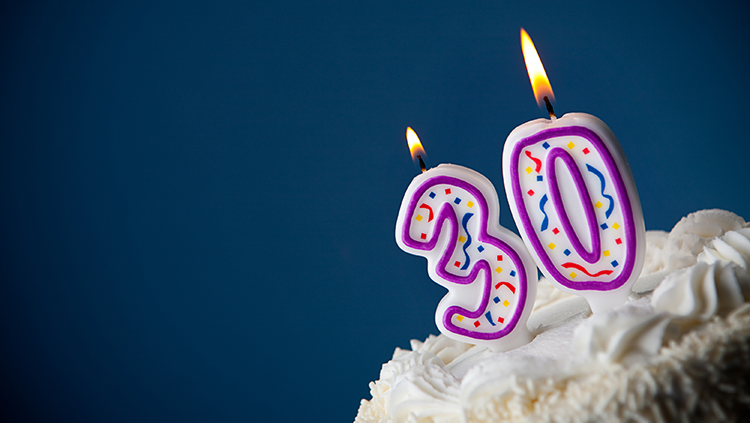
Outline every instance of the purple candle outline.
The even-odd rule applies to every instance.
[[[451,306],[446,309],[442,317],[443,325],[451,332],[475,339],[490,340],[499,339],[511,333],[518,324],[526,302],[527,286],[526,270],[519,256],[511,246],[487,232],[489,213],[489,207],[484,193],[474,185],[452,176],[439,175],[426,179],[414,192],[409,202],[408,213],[413,214],[421,198],[428,189],[440,184],[452,185],[465,190],[476,198],[483,217],[480,221],[477,238],[480,242],[489,244],[503,251],[511,260],[517,271],[518,279],[518,301],[510,318],[501,330],[494,332],[478,332],[456,326],[451,321],[452,315],[459,314],[474,319],[482,315],[487,307],[492,287],[492,273],[488,262],[484,259],[479,259],[468,276],[459,276],[445,271],[453,251],[447,248],[439,260],[435,270],[438,276],[449,282],[467,286],[476,281],[479,271],[484,269],[484,277],[482,298],[479,307],[476,311],[470,311],[458,306]],[[449,229],[450,233],[448,245],[456,245],[458,230],[458,218],[450,203],[445,202],[441,207],[437,215],[432,236],[427,242],[420,242],[410,237],[411,216],[403,216],[406,220],[401,235],[404,245],[417,250],[432,251],[435,247],[445,221],[450,221]]]
[[[539,259],[555,281],[572,290],[610,291],[619,288],[629,280],[635,264],[636,256],[636,234],[631,200],[622,178],[620,170],[606,145],[594,131],[582,126],[567,126],[563,127],[545,129],[523,139],[516,143],[510,160],[511,166],[511,179],[512,193],[517,211],[526,236]],[[612,181],[618,196],[621,200],[621,209],[623,214],[626,243],[626,259],[620,274],[611,281],[599,281],[593,280],[571,281],[556,268],[550,259],[540,240],[530,219],[521,190],[518,170],[522,151],[527,147],[550,139],[565,136],[576,136],[587,139],[599,153],[608,172],[613,176]],[[572,175],[582,203],[585,199],[581,193],[582,189],[588,194],[585,183],[582,179],[578,180]],[[547,177],[548,186],[558,188],[556,174],[554,170]],[[597,221],[591,221],[591,216],[587,215],[587,223],[591,230],[592,225],[599,235]],[[563,216],[560,212],[565,210],[559,202],[554,201],[558,216]],[[547,165],[553,164],[557,156],[551,160],[547,159]]]

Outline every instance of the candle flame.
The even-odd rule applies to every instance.
[[[425,152],[419,139],[415,131],[411,127],[407,127],[406,133],[406,137],[412,158],[412,159],[416,161],[418,155],[424,156]]]
[[[550,101],[554,101],[554,94],[538,54],[530,37],[525,30],[521,27],[521,41],[523,54],[527,70],[537,102],[541,108],[544,104],[544,97],[547,96]]]

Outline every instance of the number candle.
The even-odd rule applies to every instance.
[[[535,95],[539,104],[546,103],[551,119],[538,119],[524,124],[513,130],[506,140],[503,155],[503,169],[505,188],[513,215],[523,239],[545,276],[561,290],[586,297],[594,313],[611,309],[625,302],[642,268],[645,250],[645,232],[641,207],[633,178],[623,150],[611,130],[599,118],[583,113],[569,113],[556,120],[549,98],[555,98],[530,38],[522,28],[521,36],[524,55]]]
[[[436,323],[440,331],[449,337],[460,341],[489,347],[496,351],[509,350],[529,342],[532,337],[526,326],[536,294],[536,267],[521,238],[499,225],[499,201],[494,187],[488,179],[473,170],[458,165],[442,164],[415,177],[406,192],[401,205],[396,226],[396,239],[400,248],[409,253],[425,257],[428,262],[428,273],[432,280],[449,290],[440,302],[435,313]],[[408,127],[407,134],[411,146],[417,135]]]

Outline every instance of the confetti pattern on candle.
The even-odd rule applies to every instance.
[[[434,212],[432,208],[428,205],[423,203],[418,207],[425,209],[429,212],[428,222],[431,222],[434,218]]]
[[[614,208],[614,200],[612,196],[605,193],[606,185],[606,181],[604,175],[598,170],[594,167],[587,163],[586,166],[589,172],[595,174],[599,179],[601,183],[601,195],[609,201],[609,205],[607,210],[605,212],[605,217],[609,218]],[[597,202],[597,204],[601,204],[601,202]]]
[[[544,218],[541,224],[540,231],[544,231],[548,228],[549,224],[549,218],[545,210],[544,209],[548,199],[547,195],[545,194],[541,199],[539,205],[539,207],[541,211],[544,216]]]
[[[515,294],[516,289],[515,288],[511,283],[507,282],[501,282],[496,285],[495,284],[495,289],[498,290],[499,290],[501,286],[506,286],[511,292],[511,293]]]
[[[570,262],[566,262],[561,265],[561,267],[566,268],[574,268],[579,270],[587,275],[591,277],[596,277],[604,275],[609,275],[613,273],[611,270],[602,270],[594,274],[590,273],[586,268],[579,264]]]
[[[455,304],[449,305],[441,317],[442,323],[448,331],[479,340],[496,340],[509,334],[519,323],[528,294],[527,273],[517,252],[502,240],[488,234],[488,202],[482,191],[466,181],[446,175],[438,175],[427,179],[411,195],[405,216],[400,215],[399,220],[404,222],[400,236],[405,246],[424,251],[431,251],[438,246],[438,239],[447,235],[448,241],[435,269],[440,281],[435,280],[449,289],[457,289],[462,285],[481,284],[481,297],[476,308]],[[434,211],[434,218],[417,220],[415,216],[426,214],[424,210]],[[420,234],[428,234],[425,239]]]
[[[636,236],[632,205],[619,169],[616,165],[611,153],[598,135],[586,127],[570,126],[543,130],[516,142],[511,148],[510,169],[512,193],[518,215],[517,223],[525,228],[524,235],[539,259],[547,276],[566,287],[575,290],[607,291],[617,289],[630,279],[636,257]],[[532,164],[537,170],[530,174],[524,170]]]
[[[535,164],[535,168],[534,170],[538,173],[540,172],[542,165],[542,164],[541,160],[533,156],[532,156],[531,152],[527,150],[526,153],[525,151],[527,157],[531,159],[534,163]],[[531,172],[526,172],[529,173]]]
[[[471,245],[472,239],[471,235],[468,230],[467,226],[468,222],[474,215],[473,213],[465,213],[462,219],[462,226],[466,235],[466,241],[463,245],[463,249],[465,257],[465,262],[463,267],[461,267],[461,270],[465,270],[468,269],[470,262],[471,264],[471,259],[468,252],[467,253],[467,248]]]

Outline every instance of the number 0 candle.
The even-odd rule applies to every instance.
[[[540,60],[528,35],[522,28],[521,33],[523,52],[535,95],[539,104],[546,103],[551,119],[540,119],[525,123],[513,130],[506,140],[503,155],[503,169],[505,188],[513,215],[523,239],[545,276],[561,290],[586,297],[594,313],[611,309],[625,302],[642,268],[645,250],[645,232],[641,207],[633,178],[623,150],[611,130],[599,118],[583,113],[569,113],[556,120],[550,102],[554,97]]]
[[[423,171],[408,187],[399,212],[396,228],[396,239],[400,248],[409,253],[425,257],[428,262],[428,273],[432,280],[449,290],[439,304],[435,316],[437,326],[446,336],[460,341],[489,347],[496,351],[508,350],[530,342],[531,336],[526,325],[536,294],[536,266],[520,238],[499,225],[499,203],[496,191],[489,180],[473,170],[460,166],[447,164],[425,171],[421,156],[417,155]],[[415,133],[409,127],[407,134],[413,154],[421,147]]]

